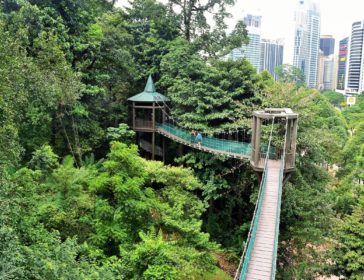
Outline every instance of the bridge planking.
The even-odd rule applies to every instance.
[[[252,257],[249,263],[246,280],[267,280],[272,278],[272,264],[274,256],[274,246],[275,226],[277,217],[276,216],[276,209],[281,206],[278,203],[280,172],[280,161],[276,160],[268,160],[268,167],[266,187],[265,187],[261,212],[257,229],[257,232],[252,253]]]

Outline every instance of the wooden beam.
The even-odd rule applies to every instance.
[[[135,129],[135,123],[136,117],[135,106],[135,102],[133,102],[132,105],[132,109],[133,113],[132,111],[133,125],[133,129]]]
[[[143,105],[135,105],[135,108],[146,109],[153,109],[153,108],[152,104],[151,106]],[[162,109],[164,109],[164,106],[155,106],[155,108]]]
[[[258,117],[256,117],[255,122],[255,137],[253,138],[254,142],[254,156],[253,154],[254,164],[257,168],[258,167],[260,160],[260,152],[261,134],[261,125],[262,119]]]
[[[155,160],[155,132],[152,132],[152,160]]]

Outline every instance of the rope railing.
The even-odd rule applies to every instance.
[[[272,263],[272,269],[271,280],[275,280],[276,268],[276,263],[278,246],[279,236],[280,215],[281,207],[282,188],[283,184],[283,179],[285,166],[286,148],[287,143],[286,142],[288,130],[288,120],[286,117],[286,123],[284,141],[283,151],[282,156],[280,162],[279,184],[278,191],[277,205],[276,214],[275,234],[274,236],[274,245]]]
[[[241,280],[245,279],[247,274],[252,252],[254,247],[255,238],[261,210],[266,182],[267,175],[268,171],[268,163],[272,138],[273,131],[275,118],[273,117],[269,139],[267,152],[266,154],[263,173],[262,178],[259,189],[257,201],[255,205],[255,209],[253,214],[253,218],[251,224],[248,234],[247,240],[244,244],[244,248],[243,253],[240,260],[238,268],[235,275],[234,280]],[[240,277],[238,276],[240,271]]]

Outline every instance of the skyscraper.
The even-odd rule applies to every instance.
[[[320,13],[317,5],[306,0],[300,0],[298,6],[295,16],[295,24],[296,22],[295,31],[294,52],[293,65],[302,70],[305,76],[306,85],[310,87],[316,87],[317,83],[317,72],[319,52],[320,30]]]
[[[272,40],[262,39],[261,42],[260,71],[267,70],[272,76],[276,81],[278,78],[274,71],[276,67],[283,64],[283,46],[282,42],[278,40],[274,41]]]
[[[245,58],[259,71],[260,67],[260,63],[261,47],[260,43],[261,37],[261,16],[251,15],[253,14],[248,14],[244,16],[243,20],[246,25],[248,31],[249,43],[250,44],[244,45],[242,47],[242,53]]]
[[[324,59],[324,70],[323,85],[324,83],[323,89],[326,90],[333,90],[335,87],[334,83],[333,85],[334,71],[334,55],[329,55],[331,56],[325,56]]]
[[[250,14],[246,14],[243,18],[245,24],[248,32],[249,43],[246,45],[241,46],[243,47],[233,49],[225,58],[230,59],[236,60],[244,57],[255,67],[258,72],[260,68],[260,57],[261,53],[260,49],[261,33],[261,16],[258,16]]]
[[[349,37],[342,39],[339,43],[339,55],[338,68],[337,83],[337,87],[335,87],[339,90],[345,90],[346,84],[346,79],[347,61],[349,46]]]
[[[338,79],[338,71],[339,61],[339,57],[336,53],[334,56],[334,60],[333,75],[333,80],[332,82],[333,90],[335,90],[337,86],[338,82],[337,77]]]
[[[319,50],[318,68],[317,81],[317,87],[319,90],[323,90],[324,88],[324,74],[325,58],[324,54],[322,50]]]
[[[364,90],[364,71],[363,67],[364,61],[363,50],[364,50],[363,46],[364,40],[364,21],[360,21],[358,22],[354,22],[352,26],[352,30],[350,47],[348,76],[347,89],[348,92],[359,93]]]
[[[324,56],[326,56],[333,55],[334,53],[335,43],[335,39],[330,35],[321,35],[320,40],[320,48],[323,52]]]
[[[334,89],[336,85],[333,84],[334,74],[334,59],[335,39],[330,35],[322,35],[320,39],[320,53],[322,53],[323,57],[323,63],[322,65],[323,69],[318,68],[320,69],[318,71],[320,74],[322,70],[322,80],[317,84],[320,84],[319,89],[329,90],[333,90]]]

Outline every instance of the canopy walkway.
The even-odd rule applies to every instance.
[[[286,161],[286,152],[288,128],[288,122],[286,119],[286,127],[283,153],[280,160],[270,160],[268,156],[271,145],[274,121],[273,119],[269,140],[268,148],[268,152],[264,162],[264,168],[255,209],[247,240],[244,247],[244,251],[238,268],[234,280],[264,280],[268,279],[275,280],[276,268],[277,252],[279,237],[279,228],[282,190],[284,173]]]
[[[255,213],[252,222],[251,227],[243,256],[241,265],[238,270],[235,279],[243,280],[245,279],[249,280],[252,279],[256,280],[275,279],[276,263],[279,229],[280,212],[283,175],[283,166],[282,161],[272,160],[268,160],[263,176]]]
[[[158,147],[155,134],[159,134],[174,141],[201,151],[243,160],[249,159],[252,168],[263,175],[260,185],[258,196],[247,239],[245,243],[243,253],[234,280],[241,280],[252,279],[256,280],[275,279],[282,190],[284,176],[293,171],[295,167],[295,162],[297,127],[298,115],[288,108],[267,108],[262,111],[253,111],[251,138],[250,143],[218,138],[207,135],[203,136],[201,143],[197,143],[196,138],[191,132],[176,125],[177,121],[168,114],[170,109],[167,103],[170,99],[157,92],[150,76],[144,91],[128,99],[132,106],[132,129],[139,133],[139,146],[150,153],[153,160],[155,155],[165,154],[163,137],[163,148]],[[271,145],[273,129],[282,134],[283,127],[275,124],[275,119],[285,120],[285,133],[283,141],[284,145],[277,150]],[[271,127],[268,144],[262,144],[262,124],[271,123]],[[142,138],[149,133],[148,141],[151,139],[151,143]],[[167,119],[171,120],[173,124],[168,123]]]
[[[240,159],[250,159],[252,151],[252,148],[250,143],[231,140],[221,139],[213,137],[207,136],[204,137],[200,146],[195,140],[195,136],[191,135],[191,132],[171,124],[164,123],[162,124],[158,124],[156,129],[157,133],[161,134],[166,137],[174,141],[193,148],[206,152],[218,155],[224,155],[228,157]],[[267,150],[267,145],[261,145],[261,153],[265,154]],[[275,150],[276,149],[272,148],[270,154],[270,158],[274,158]]]
[[[248,238],[239,268],[240,274],[237,274],[235,278],[240,280],[247,279],[275,279],[276,258],[278,239],[279,220],[283,177],[284,169],[284,160],[285,154],[283,153],[281,160],[274,160],[275,154],[274,147],[271,147],[271,141],[273,128],[273,124],[268,146],[260,146],[261,153],[267,156],[261,160],[265,163],[257,202]],[[199,150],[211,153],[235,158],[244,159],[250,158],[252,152],[252,148],[250,143],[241,142],[210,137],[204,137],[201,146],[195,142],[195,137],[189,132],[171,124],[164,123],[157,125],[157,132],[172,140]]]

